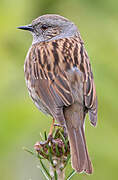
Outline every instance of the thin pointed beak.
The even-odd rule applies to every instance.
[[[31,31],[33,31],[33,28],[31,24],[29,24],[29,25],[17,27],[19,29]]]

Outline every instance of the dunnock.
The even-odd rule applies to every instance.
[[[93,76],[89,59],[79,32],[75,24],[70,21],[62,16],[50,14],[51,15],[43,15],[32,21],[32,24],[25,26],[18,27],[21,29],[30,31],[33,36],[33,41],[26,58],[24,67],[26,83],[28,88],[29,93],[38,109],[45,113],[49,114],[60,124],[65,126],[69,139],[71,154],[72,167],[78,172],[82,172],[83,171],[89,174],[93,173],[92,172],[92,164],[89,157],[86,145],[85,137],[84,132],[84,123],[87,112],[89,112],[90,121],[95,127],[97,120],[97,100]]]

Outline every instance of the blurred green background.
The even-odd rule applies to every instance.
[[[32,40],[31,34],[16,29],[17,26],[28,24],[35,18],[43,14],[50,13],[54,13],[59,14],[68,18],[72,21],[74,21],[79,28],[91,61],[98,96],[99,104],[98,123],[97,128],[91,127],[88,120],[86,122],[86,134],[88,147],[94,168],[94,172],[92,176],[80,175],[75,175],[73,179],[88,180],[109,180],[113,179],[114,180],[118,179],[118,119],[117,115],[118,111],[118,45],[118,0],[58,0],[60,1],[52,0],[1,0],[0,3],[0,180],[36,180],[43,179],[38,168],[37,167],[38,161],[22,149],[23,146],[33,149],[33,146],[38,139],[39,141],[40,132],[43,132],[45,128],[48,132],[51,122],[51,118],[47,117],[40,112],[35,107],[28,95],[24,79],[23,65],[25,57]]]

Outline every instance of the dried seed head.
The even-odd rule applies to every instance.
[[[70,149],[69,144],[68,137],[64,135],[64,130],[62,128],[58,127],[55,131],[54,136],[53,134],[51,138],[49,138],[44,142],[37,142],[34,147],[34,148],[38,153],[38,154],[42,156],[50,161],[50,155],[52,160],[53,159],[55,160],[53,160],[53,164],[55,167],[57,163],[56,159],[53,158],[55,157],[62,159],[62,165],[63,167],[65,162],[66,164],[66,160],[69,153],[70,155]]]

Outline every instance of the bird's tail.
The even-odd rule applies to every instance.
[[[90,174],[92,174],[92,164],[89,158],[88,152],[86,144],[85,136],[84,131],[84,124],[81,119],[81,117],[79,117],[77,112],[78,111],[74,112],[70,109],[69,108],[66,112],[65,110],[65,118],[67,131],[69,139],[71,155],[72,167],[79,173],[84,172]]]

